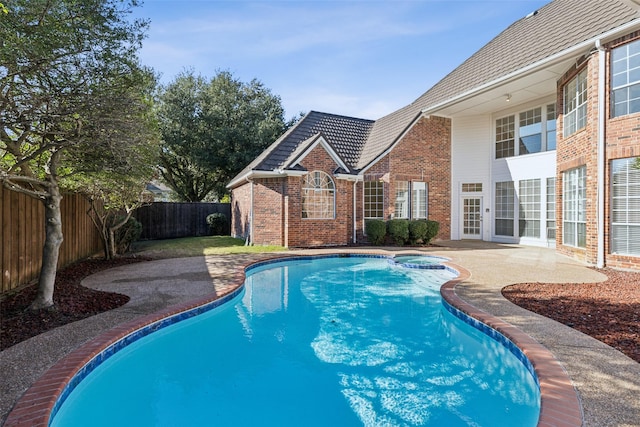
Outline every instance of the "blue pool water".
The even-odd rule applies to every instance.
[[[211,311],[154,332],[117,352],[91,372],[66,398],[52,422],[52,426],[361,426],[536,426],[539,410],[539,390],[532,375],[507,348],[449,313],[440,301],[439,286],[452,277],[447,270],[410,269],[392,265],[385,259],[364,257],[330,258],[272,263],[248,271],[245,291],[233,300]]]

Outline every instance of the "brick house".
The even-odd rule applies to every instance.
[[[248,237],[253,243],[298,246],[344,245],[365,240],[364,221],[368,218],[428,218],[440,222],[439,239],[479,239],[489,241],[554,247],[560,252],[594,265],[640,268],[640,0],[556,0],[518,20],[409,105],[375,121],[312,112],[270,146],[228,185],[232,191],[233,235]]]

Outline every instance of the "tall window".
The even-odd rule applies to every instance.
[[[426,219],[428,214],[428,191],[426,182],[410,181],[396,181],[396,188],[395,211],[395,218],[410,219]]]
[[[305,175],[302,188],[302,217],[309,219],[331,219],[335,218],[335,186],[333,180],[325,173],[321,171],[315,171]]]
[[[519,113],[519,155],[535,153],[542,151],[542,108],[538,107],[527,111]]]
[[[409,218],[409,193],[409,181],[397,181],[396,184],[395,214],[395,218]]]
[[[612,169],[612,196],[611,253],[640,256],[640,157],[624,159],[613,160],[611,165]]]
[[[563,174],[563,244],[578,247],[586,247],[586,168],[585,166],[568,171]]]
[[[364,181],[364,214],[365,218],[377,218],[379,219],[384,217],[384,202],[383,198],[384,194],[384,183],[380,181]]]
[[[541,188],[539,179],[531,179],[529,180],[523,180],[519,181],[519,233],[520,237],[533,237],[540,238],[541,216],[540,210],[541,200]]]
[[[556,240],[556,202],[555,198],[556,192],[555,190],[556,180],[555,178],[547,178],[546,183],[547,188],[546,195],[546,208],[547,214],[546,229],[546,239]]]
[[[411,182],[412,192],[411,203],[412,209],[412,213],[411,218],[416,219],[427,219],[427,186],[425,182]]]
[[[546,128],[546,150],[550,151],[552,150],[556,150],[556,133],[557,129],[556,122],[556,104],[550,104],[546,106],[547,113]]]
[[[586,116],[587,111],[586,107],[587,99],[587,68],[582,71],[564,87],[564,137],[567,137],[586,126]]]
[[[514,186],[512,181],[496,183],[495,202],[495,234],[503,236],[514,236]]]
[[[496,147],[496,159],[542,152],[556,150],[556,107],[553,103],[523,111],[518,114],[500,118],[496,120]],[[513,143],[517,140],[518,144]]]
[[[619,47],[612,50],[612,75],[611,79],[612,93],[611,99],[612,107],[612,116],[615,117],[640,112],[640,40],[638,40]]]
[[[514,116],[509,116],[496,120],[496,158],[501,158],[513,156],[515,155],[514,147],[515,127]]]

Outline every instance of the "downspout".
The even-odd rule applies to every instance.
[[[356,177],[356,178],[353,185],[353,214],[352,212],[353,218],[353,225],[352,223],[353,231],[352,229],[353,236],[352,240],[355,245],[357,242],[357,237],[356,239],[357,231],[357,204],[356,193],[357,189],[358,177]]]
[[[597,152],[597,253],[596,268],[603,268],[605,264],[605,175],[606,168],[605,161],[605,116],[606,110],[605,106],[606,86],[605,71],[606,73],[606,51],[601,44],[600,39],[595,41],[595,46],[598,51],[598,63],[599,67],[598,74],[598,129]]]
[[[250,184],[250,201],[249,224],[249,232],[246,238],[245,242],[245,246],[253,246],[253,228],[254,206],[254,183],[249,177],[245,177],[246,181]]]

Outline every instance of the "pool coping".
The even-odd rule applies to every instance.
[[[61,401],[62,394],[70,392],[69,387],[81,371],[86,369],[109,348],[117,347],[129,337],[135,336],[140,330],[158,325],[170,318],[197,311],[213,303],[219,305],[236,295],[243,287],[246,271],[256,266],[293,258],[303,258],[365,256],[391,258],[390,256],[372,252],[371,254],[360,252],[349,253],[339,252],[320,255],[302,255],[280,254],[260,260],[246,263],[235,273],[230,281],[233,286],[224,294],[199,298],[161,310],[115,327],[100,335],[74,350],[48,370],[31,386],[17,402],[5,421],[6,427],[23,426],[48,426],[52,415]],[[461,299],[455,292],[455,286],[467,280],[471,275],[469,271],[453,263],[443,262],[448,268],[456,271],[460,275],[441,286],[442,299],[461,312],[497,331],[516,345],[529,360],[535,371],[540,388],[541,404],[538,426],[580,426],[584,423],[582,409],[577,393],[566,372],[548,349],[514,326],[477,308]]]

